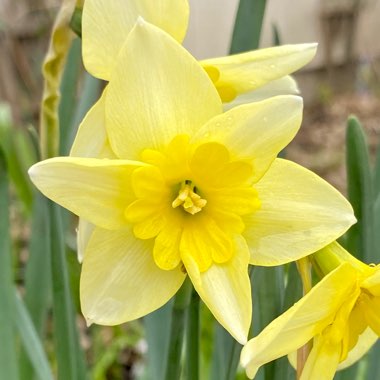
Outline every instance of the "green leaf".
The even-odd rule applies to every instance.
[[[9,106],[5,104],[0,104],[0,148],[3,150],[7,165],[9,175],[15,187],[20,198],[23,202],[27,211],[31,210],[33,198],[32,187],[27,174],[27,170],[36,160],[33,145],[28,134],[24,130],[13,128],[12,123]]]
[[[290,263],[283,267],[284,275],[286,279],[285,284],[284,296],[282,306],[282,313],[289,309],[296,302],[301,299],[302,295],[302,285],[300,277],[295,263]],[[275,361],[275,372],[278,379],[285,380],[293,380],[295,377],[295,371],[289,362],[287,357],[283,357]]]
[[[51,297],[51,265],[49,253],[50,241],[50,231],[48,209],[48,200],[40,194],[36,194],[32,217],[31,228],[31,235],[29,249],[29,256],[25,272],[25,303],[37,332],[41,337],[46,319]]]
[[[200,351],[199,347],[200,343],[200,299],[198,294],[194,288],[193,289],[191,295],[190,305],[189,305],[187,318],[186,331],[186,379],[191,380],[198,380],[200,377]]]
[[[380,363],[379,359],[380,355],[380,341],[378,340],[374,347],[370,351],[367,356],[367,368],[366,372],[367,376],[365,378],[368,380],[379,379],[380,377]]]
[[[38,193],[35,197],[32,214],[31,231],[31,235],[29,247],[29,257],[26,265],[25,274],[25,294],[24,301],[35,329],[40,338],[44,338],[44,330],[48,312],[51,302],[51,273],[50,250],[50,231],[47,199]],[[25,380],[29,380],[33,371],[31,363],[25,352],[22,352],[20,359],[20,377]]]
[[[68,155],[70,149],[73,123],[75,114],[75,110],[77,102],[77,86],[81,70],[81,39],[75,38],[72,43],[68,55],[67,60],[63,74],[61,85],[61,97],[58,112],[59,118],[60,138],[59,142],[60,146],[59,149],[60,155]]]
[[[374,231],[377,231],[377,233],[374,233],[374,240],[375,238],[374,245],[374,249],[375,249],[374,253],[373,262],[375,263],[379,263],[380,261],[380,232],[379,234],[380,228],[380,193],[379,193],[374,204],[374,210],[373,208],[374,214]]]
[[[55,350],[57,355],[58,369],[58,380],[82,380],[86,378],[86,372],[83,352],[80,347],[71,292],[70,288],[63,234],[61,215],[59,206],[49,201],[49,219],[51,227],[51,265],[53,292],[53,316],[54,330]]]
[[[170,332],[169,337],[169,344],[165,372],[165,380],[180,379],[182,369],[181,362],[184,339],[185,322],[188,308],[189,307],[192,290],[192,282],[187,278],[175,296],[172,311],[172,315]]]
[[[278,267],[256,267],[254,279],[252,282],[253,294],[253,310],[255,310],[253,329],[251,336],[256,335],[260,332],[272,321],[281,314],[283,301],[284,289],[284,266]],[[263,366],[264,374],[264,379],[268,380],[280,378],[279,377],[276,371],[276,360]]]
[[[273,46],[277,46],[281,45],[281,39],[279,30],[276,23],[272,23],[272,36]]]
[[[13,285],[10,232],[9,225],[9,205],[8,182],[5,159],[2,149],[0,148],[0,370],[1,378],[8,380],[18,380],[18,373],[16,351],[13,326],[14,315],[14,306]]]
[[[230,51],[231,54],[233,54],[255,49],[259,47],[260,38],[266,3],[266,0],[240,0],[235,22]]]
[[[374,195],[375,197],[379,196],[380,192],[380,140],[379,138],[376,155],[376,160],[374,170]]]
[[[19,333],[24,347],[27,353],[39,380],[53,380],[53,376],[41,342],[38,335],[31,318],[28,313],[27,309],[23,302],[18,295],[16,291],[14,291],[15,313],[15,324]],[[29,373],[29,380],[31,377]]]
[[[169,339],[173,305],[173,299],[159,309],[152,313],[144,317],[145,338],[148,346],[146,372],[144,379],[155,379],[159,380],[163,379],[169,344]]]
[[[211,380],[235,380],[237,368],[242,347],[218,322],[215,323],[214,340],[214,346],[211,367]]]
[[[347,247],[350,252],[363,261],[368,262],[373,262],[374,256],[373,206],[373,193],[371,173],[369,158],[368,148],[365,134],[359,121],[355,116],[350,116],[347,123],[346,140],[346,160],[347,174],[348,198],[352,205],[358,222],[350,228],[347,234]]]
[[[88,111],[98,99],[100,94],[101,89],[103,82],[100,80],[91,76],[91,75],[86,72],[84,75],[83,86],[81,91],[81,95],[78,101],[78,106],[76,109],[74,118],[71,138],[71,142],[73,142],[77,130],[80,123]]]

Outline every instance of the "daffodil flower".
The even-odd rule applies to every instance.
[[[89,144],[96,152],[106,136],[107,145],[103,158],[59,157],[40,162],[30,169],[30,176],[38,188],[47,196],[95,226],[85,247],[80,286],[82,311],[89,322],[111,325],[139,318],[157,309],[174,295],[188,275],[200,296],[221,324],[241,343],[245,343],[251,320],[251,291],[247,269],[249,263],[260,265],[275,265],[298,259],[323,247],[345,232],[355,220],[351,206],[337,191],[316,175],[294,163],[276,158],[278,152],[292,140],[300,125],[302,116],[302,98],[295,96],[282,96],[238,107],[223,114],[221,100],[212,82],[201,66],[180,44],[159,28],[140,20],[128,37],[119,55],[107,88],[101,100],[105,106],[95,108],[84,121],[93,125],[93,135],[77,143],[76,150],[86,150],[79,144]]]
[[[187,0],[86,0],[83,8],[82,25],[83,59],[86,69],[94,76],[108,81],[111,77],[112,71],[118,55],[128,34],[132,29],[139,16],[164,30],[179,42],[183,41],[187,30],[189,15],[189,6]],[[288,75],[310,62],[316,52],[317,43],[286,45],[201,61],[202,65],[214,83],[223,102],[227,103],[229,108],[235,105],[253,101],[264,96],[270,96],[282,94],[298,94],[298,88],[294,80]]]
[[[324,380],[333,379],[335,372],[352,364],[368,351],[380,335],[380,266],[369,266],[357,260],[335,242],[318,253],[314,258],[320,268],[326,269],[329,264],[333,263],[332,267],[339,265],[328,274],[306,295],[292,307],[271,323],[256,337],[249,341],[243,349],[241,356],[241,363],[246,368],[247,376],[253,378],[261,365],[288,354],[294,364],[295,351],[312,340],[313,346],[302,371],[301,380]]]

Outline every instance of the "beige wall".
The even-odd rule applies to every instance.
[[[283,43],[297,43],[317,41],[320,45],[317,57],[309,67],[317,67],[322,65],[324,61],[324,43],[321,25],[319,17],[321,8],[322,0],[268,0],[264,23],[261,46],[270,46],[272,39],[272,23],[276,24],[280,32]],[[185,44],[198,59],[222,55],[227,53],[237,7],[239,0],[190,0],[191,12],[189,31]],[[371,58],[380,56],[380,0],[365,0],[365,6],[359,19],[358,33],[355,46],[356,54],[362,57]],[[338,39],[334,47],[335,61],[340,61],[343,55],[343,48],[342,39]],[[330,4],[335,0],[329,0]]]

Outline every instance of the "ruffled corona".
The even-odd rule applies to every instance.
[[[182,262],[181,254],[190,254],[202,273],[213,263],[227,263],[235,253],[232,242],[234,234],[241,234],[244,228],[241,216],[252,213],[260,207],[260,203],[257,192],[249,182],[253,172],[251,164],[243,161],[233,161],[226,147],[218,143],[207,143],[196,146],[190,144],[188,135],[177,135],[162,152],[155,150],[145,150],[142,154],[142,161],[152,165],[136,169],[132,175],[132,185],[137,199],[127,207],[125,214],[129,222],[134,223],[134,233],[137,238],[148,239],[157,237],[154,247],[154,258],[157,265],[163,270],[171,270]],[[225,220],[229,220],[229,228],[225,229]]]

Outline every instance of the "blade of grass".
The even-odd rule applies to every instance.
[[[13,326],[14,314],[13,284],[12,273],[11,244],[10,237],[9,214],[9,205],[8,182],[5,159],[2,149],[0,147],[0,240],[0,343],[0,369],[1,377],[8,380],[18,380],[18,372],[16,351]]]
[[[350,252],[360,259],[368,263],[373,262],[374,256],[373,206],[373,194],[371,172],[369,158],[368,148],[364,131],[359,121],[355,116],[350,116],[347,123],[346,140],[346,162],[347,174],[348,198],[352,205],[358,222],[350,228],[347,234],[347,247]]]
[[[266,0],[240,0],[235,23],[231,44],[230,53],[233,54],[255,49],[259,47],[262,26],[266,4]]]
[[[23,346],[25,349],[36,373],[39,379],[40,380],[52,380],[54,379],[40,339],[25,305],[18,295],[16,291],[14,291],[15,313],[15,322],[22,341]],[[31,374],[29,374],[29,379],[31,378]]]
[[[49,215],[51,230],[51,263],[53,298],[53,316],[54,330],[55,348],[57,356],[58,370],[58,380],[82,380],[86,378],[86,373],[84,361],[84,356],[79,343],[79,336],[76,324],[73,303],[71,296],[63,236],[62,223],[59,206],[56,205],[49,201]]]

